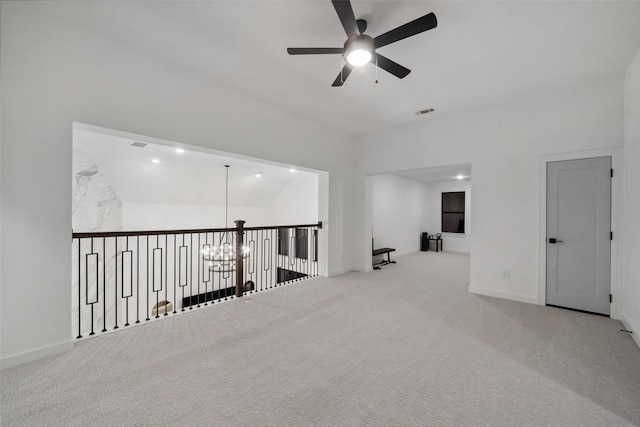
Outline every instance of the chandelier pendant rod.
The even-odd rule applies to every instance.
[[[229,182],[229,169],[230,165],[225,165],[226,171],[226,184],[225,205],[225,228],[228,228],[228,202]]]

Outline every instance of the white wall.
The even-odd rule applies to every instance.
[[[424,189],[424,183],[391,174],[368,176],[371,186],[373,233],[376,248],[389,247],[396,249],[396,253],[391,255],[402,255],[419,249],[420,243],[420,234],[423,230],[425,212]]]
[[[189,205],[149,204],[124,202],[122,207],[123,215],[123,230],[128,231],[151,230],[184,229],[225,228],[225,206]],[[275,221],[272,209],[268,207],[249,207],[229,206],[228,227],[235,227],[234,220],[239,219],[245,220],[247,227],[257,226],[274,225]]]
[[[228,219],[228,227],[234,227],[234,220],[241,219],[246,221],[245,227],[280,225],[309,224],[318,222],[319,215],[318,208],[318,189],[319,181],[316,175],[295,180],[285,185],[270,205],[266,206],[229,206]],[[122,207],[123,215],[123,230],[197,229],[202,228],[221,228],[225,226],[225,206],[156,204],[124,202]]]
[[[72,227],[75,232],[122,231],[123,223],[122,202],[118,195],[93,159],[88,154],[74,148],[73,153],[72,209]]]
[[[539,301],[538,263],[538,244],[543,235],[539,229],[539,157],[546,154],[574,152],[622,145],[623,82],[621,77],[576,88],[544,92],[500,106],[422,119],[420,124],[362,138],[359,144],[359,156],[362,160],[358,168],[357,185],[364,190],[367,175],[396,170],[417,169],[446,164],[472,163],[473,172],[473,196],[471,200],[471,229],[473,233],[471,244],[470,291],[535,303]],[[366,234],[372,225],[364,222],[358,236],[361,250],[358,260],[364,267],[370,239]],[[367,202],[364,197],[358,200],[357,214],[367,219]],[[503,279],[503,270],[510,270],[510,279]]]
[[[425,230],[432,234],[438,233],[442,232],[442,214],[441,216],[442,196],[442,192],[454,192],[465,191],[465,234],[451,233],[443,233],[443,240],[442,244],[443,250],[466,253],[470,253],[471,219],[471,181],[466,180],[462,181],[435,183],[427,184],[426,190],[428,195],[427,209],[425,215],[426,221]]]
[[[2,2],[0,81],[2,91],[1,162],[2,207],[1,218],[1,357],[4,366],[71,347],[71,268],[70,251],[71,215],[72,121],[79,122],[329,172],[328,181],[321,180],[321,195],[326,196],[327,207],[319,208],[324,212],[321,248],[328,257],[329,274],[351,269],[354,188],[352,184],[355,154],[347,135],[270,105],[183,68],[178,64],[164,61],[73,23],[82,22],[77,2]],[[34,269],[32,249],[35,243],[47,249],[47,257],[41,258]]]
[[[293,181],[286,185],[269,206],[229,206],[228,219],[229,227],[234,227],[234,220],[241,219],[246,221],[245,227],[297,224],[309,224],[318,222],[318,178],[317,176]],[[124,230],[143,230],[221,228],[225,226],[225,206],[155,204],[124,202],[122,206]]]
[[[312,176],[293,181],[286,185],[272,203],[269,208],[274,222],[263,225],[270,225],[274,224],[283,225],[310,224],[318,222],[318,176]]]
[[[632,332],[637,344],[640,345],[640,292],[640,230],[640,49],[636,54],[626,73],[624,90],[625,98],[624,135],[624,155],[623,224],[624,228],[623,287],[622,320]]]

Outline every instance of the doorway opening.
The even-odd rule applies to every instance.
[[[367,176],[367,195],[368,225],[374,248],[382,247],[395,249],[393,255],[397,258],[426,249],[423,244],[423,235],[433,236],[440,235],[442,240],[429,242],[428,248],[469,254],[471,250],[471,172],[471,164],[459,164],[408,170],[403,170]],[[453,203],[443,203],[443,194],[457,193],[456,200],[461,201],[453,213]],[[455,219],[456,227],[450,226]]]

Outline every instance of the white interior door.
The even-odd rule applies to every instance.
[[[610,315],[611,225],[611,157],[600,157],[547,163],[547,246],[546,303],[551,305],[581,310],[606,315]]]

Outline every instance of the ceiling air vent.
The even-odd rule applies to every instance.
[[[146,147],[148,144],[146,143],[135,141],[130,144],[130,145],[135,147],[142,148]]]
[[[421,110],[415,113],[418,116],[430,113],[435,111],[435,109],[434,108],[431,108],[427,109]]]

